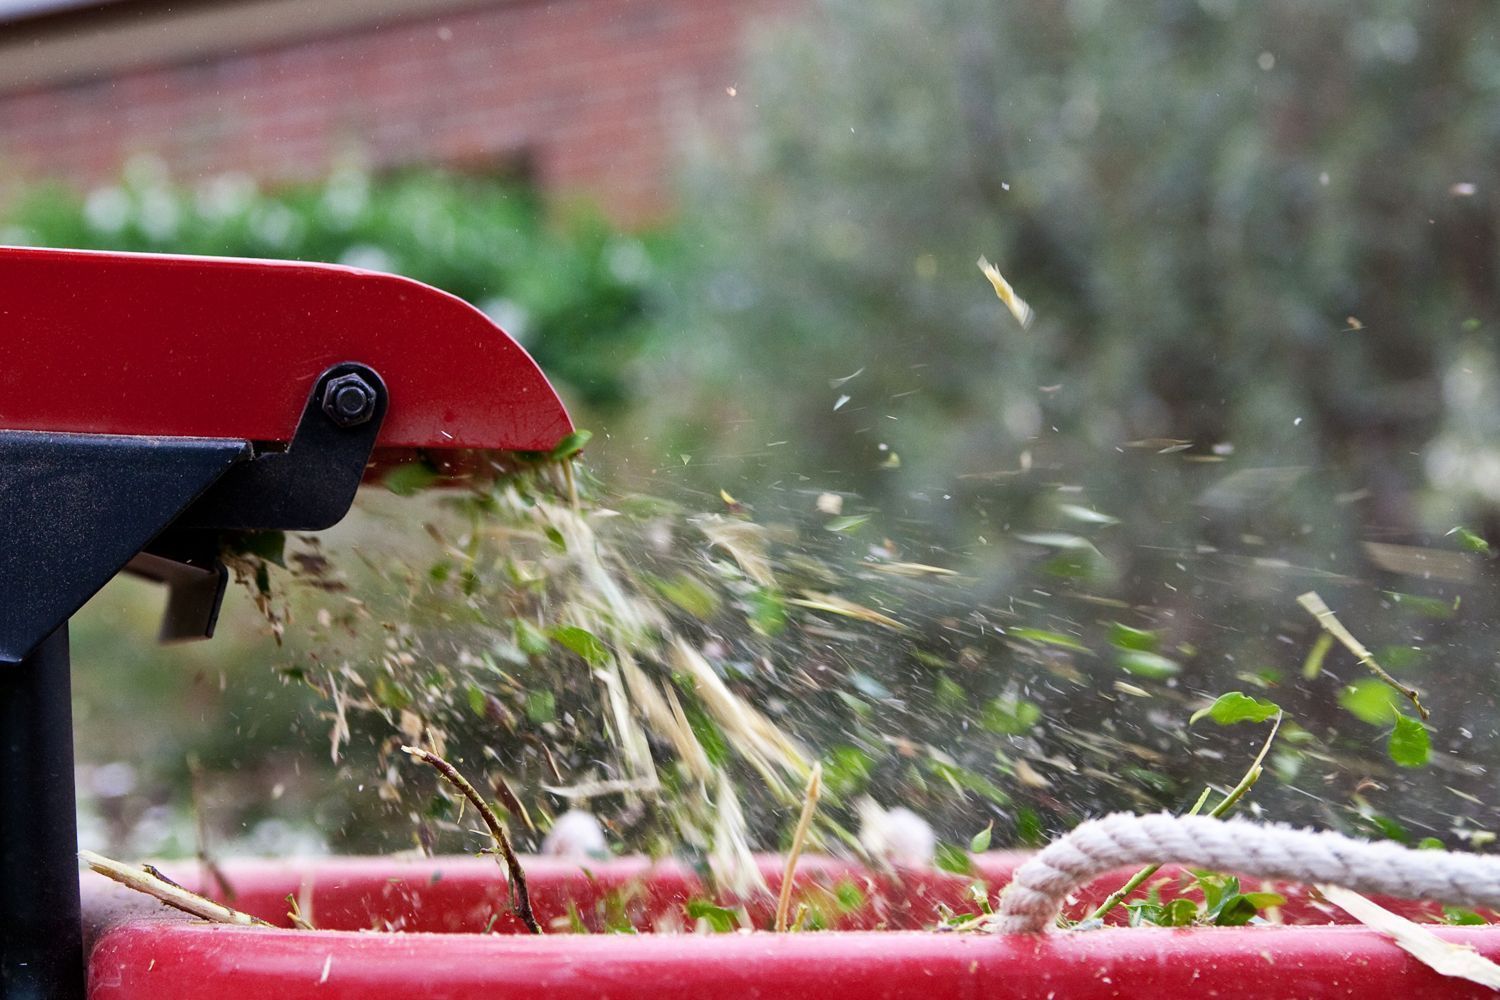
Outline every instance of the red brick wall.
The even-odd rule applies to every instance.
[[[559,196],[590,196],[621,222],[648,220],[668,207],[673,157],[695,130],[732,121],[736,99],[725,91],[736,82],[747,22],[791,7],[789,0],[556,0],[509,3],[233,55],[128,72],[119,77],[0,97],[0,170],[24,177],[51,177],[86,185],[115,176],[129,156],[148,151],[162,156],[176,179],[187,181],[234,168],[272,182],[320,177],[334,161],[356,149],[376,169],[418,163],[446,164],[468,169],[507,169],[525,163],[542,186]]]

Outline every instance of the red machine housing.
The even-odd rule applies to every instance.
[[[357,359],[382,374],[392,399],[376,445],[376,460],[407,449],[548,451],[573,429],[567,411],[528,353],[476,308],[447,293],[404,277],[329,264],[0,247],[0,315],[6,352],[0,370],[0,429],[290,442],[313,380],[336,363]]]

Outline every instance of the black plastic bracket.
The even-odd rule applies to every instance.
[[[373,369],[356,363],[341,363],[322,373],[312,389],[291,442],[284,451],[258,450],[253,459],[232,469],[175,522],[177,527],[187,529],[268,530],[320,530],[336,524],[349,510],[377,439],[389,403],[384,381]]]

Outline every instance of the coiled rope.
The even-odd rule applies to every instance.
[[[1340,886],[1357,891],[1408,899],[1433,900],[1461,906],[1500,909],[1500,857],[1407,848],[1392,842],[1365,842],[1334,833],[1303,830],[1284,825],[1166,814],[1136,815],[1120,813],[1083,823],[1020,866],[1002,896],[994,928],[1003,933],[1041,933],[1054,927],[1066,897],[1103,874],[1122,867],[1158,863],[1174,863],[1255,877]]]

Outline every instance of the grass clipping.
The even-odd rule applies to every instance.
[[[619,796],[627,812],[649,803],[659,825],[670,825],[677,844],[707,860],[723,888],[762,892],[767,888],[750,851],[750,828],[736,783],[747,766],[781,805],[795,809],[813,767],[808,750],[732,687],[704,653],[698,632],[657,591],[687,556],[650,550],[632,535],[624,546],[599,532],[621,514],[587,502],[576,507],[534,479],[520,477],[466,495],[433,495],[426,535],[439,543],[440,563],[422,566],[430,552],[365,566],[382,579],[355,581],[358,592],[381,594],[382,605],[306,592],[322,605],[300,617],[323,623],[311,634],[310,667],[301,672],[332,704],[330,740],[336,757],[351,738],[351,711],[382,716],[397,729],[401,748],[420,746],[441,760],[483,717],[486,754],[509,780],[569,802]],[[709,603],[721,607],[732,592],[775,589],[766,528],[743,517],[711,515],[672,518],[672,530],[697,541],[690,556],[701,568],[703,546],[728,557]],[[381,797],[398,802],[404,780],[391,768]],[[445,772],[451,790],[438,786],[443,797],[470,798]],[[489,773],[472,776],[481,787],[506,780]],[[509,813],[525,815],[517,800],[505,803]],[[410,519],[409,505],[391,516]],[[541,748],[526,758],[518,748]]]
[[[1399,947],[1430,968],[1442,975],[1466,980],[1500,991],[1500,966],[1481,955],[1473,947],[1444,941],[1431,931],[1380,906],[1357,892],[1337,886],[1319,885],[1318,889],[1328,900],[1343,909],[1366,926],[1387,936]]]

